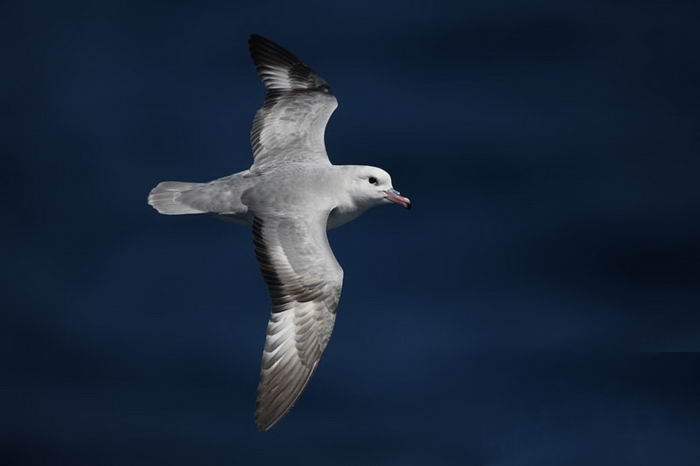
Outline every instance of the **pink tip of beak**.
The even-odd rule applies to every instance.
[[[401,196],[399,192],[393,189],[386,190],[386,198],[392,202],[400,205],[407,209],[411,209],[411,202],[409,198]]]

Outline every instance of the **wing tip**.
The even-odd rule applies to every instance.
[[[265,87],[269,90],[292,90],[321,88],[327,86],[327,82],[293,53],[276,43],[258,34],[251,34],[248,41],[250,55],[255,65],[258,74],[262,80]]]
[[[258,46],[267,42],[271,42],[271,41],[263,36],[260,35],[255,33],[251,33],[249,36],[248,41],[249,48],[251,52],[258,47]]]
[[[270,403],[271,400],[265,400],[264,391],[259,384],[256,400],[255,422],[258,431],[262,432],[267,431],[279,422],[291,409],[299,397],[301,393],[296,393],[296,396],[292,396],[291,401],[289,398],[283,399],[281,403],[276,406]]]
[[[296,63],[302,63],[293,53],[271,40],[258,34],[252,33],[249,37],[248,42],[250,55],[257,66],[269,65],[273,65],[289,67]]]
[[[303,393],[318,365],[318,360],[316,360],[311,368],[308,368],[295,376],[296,380],[292,379],[290,384],[291,390],[280,397],[280,393],[274,394],[271,400],[265,395],[270,393],[264,388],[262,378],[259,385],[256,400],[255,422],[258,430],[262,432],[270,429],[274,426],[291,411]]]
[[[258,419],[257,415],[256,418],[256,422],[255,420],[257,430],[260,432],[265,432],[269,430],[279,421],[281,417],[276,419],[272,421],[268,421],[264,422]]]
[[[250,43],[259,42],[271,42],[270,40],[263,36],[259,34],[255,33],[251,33],[249,36],[248,42]]]
[[[295,399],[292,403],[285,407],[281,412],[277,412],[274,408],[271,412],[269,408],[265,409],[261,404],[259,400],[256,407],[255,418],[255,423],[258,431],[263,432],[270,430],[274,426],[289,412],[294,404]]]

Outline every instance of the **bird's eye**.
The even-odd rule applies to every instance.
[[[369,181],[370,184],[377,184],[377,179],[374,177],[369,177],[368,181]]]

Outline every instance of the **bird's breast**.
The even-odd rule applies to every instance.
[[[340,226],[349,222],[353,220],[359,216],[366,211],[366,209],[358,208],[357,206],[347,207],[339,206],[332,210],[329,216],[327,223],[327,229],[332,229]]]

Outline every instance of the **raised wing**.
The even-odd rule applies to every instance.
[[[272,300],[272,313],[268,325],[259,384],[257,391],[256,424],[260,430],[267,430],[289,411],[309,381],[330,338],[334,323],[337,305],[341,294],[343,273],[330,248],[326,235],[327,216],[290,218],[277,216],[255,217],[253,224],[253,233],[256,255]]]
[[[326,81],[291,53],[269,40],[257,35],[252,35],[249,40],[250,52],[259,74],[267,90],[266,98],[263,105],[255,115],[251,132],[251,143],[254,159],[252,169],[261,169],[278,163],[309,162],[329,163],[325,148],[324,138],[325,128],[329,118],[337,106],[337,100],[331,93]]]

